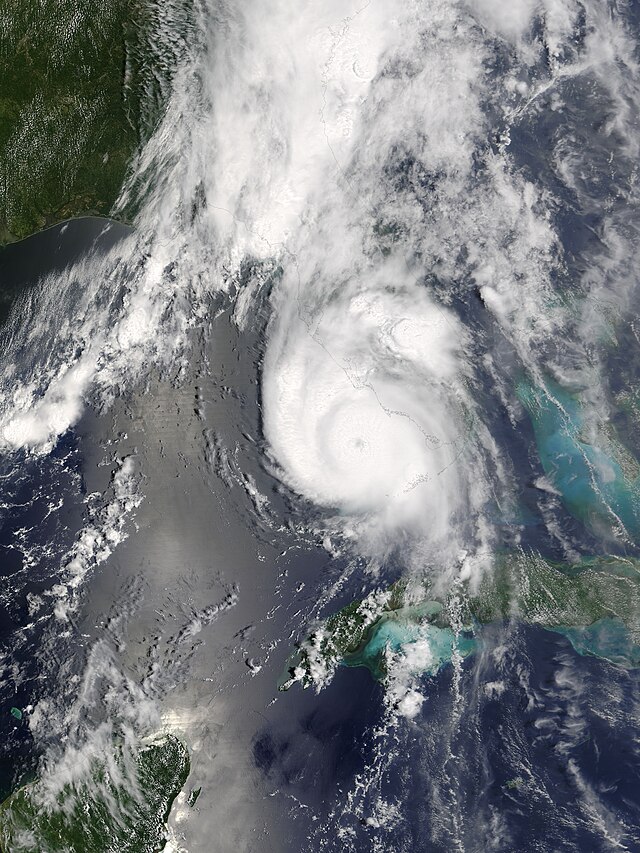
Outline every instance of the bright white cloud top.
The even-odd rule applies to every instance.
[[[325,507],[362,518],[384,528],[429,529],[434,540],[441,541],[460,507],[465,490],[458,462],[465,443],[464,400],[459,374],[464,364],[460,351],[466,335],[454,315],[431,300],[423,286],[408,281],[407,270],[398,264],[385,263],[361,282],[343,283],[312,323],[299,317],[296,304],[279,307],[270,337],[263,382],[265,434],[284,478],[297,492]]]
[[[144,377],[152,365],[173,365],[188,352],[190,330],[204,320],[210,292],[222,289],[237,295],[237,319],[250,317],[252,300],[267,280],[272,290],[272,317],[262,379],[265,440],[282,479],[294,492],[343,518],[389,534],[419,531],[436,550],[448,541],[451,552],[485,545],[479,530],[487,493],[508,487],[496,448],[482,422],[471,390],[481,366],[506,402],[508,395],[492,341],[467,326],[459,310],[465,299],[481,297],[491,340],[505,339],[501,354],[534,374],[553,339],[555,368],[585,372],[587,342],[602,331],[604,314],[585,299],[578,342],[563,348],[563,332],[577,320],[558,287],[564,263],[554,220],[554,199],[515,166],[509,149],[510,131],[552,92],[550,112],[562,110],[562,87],[567,80],[590,84],[619,108],[603,132],[603,146],[615,138],[619,156],[635,156],[633,96],[639,82],[632,44],[621,19],[607,18],[599,3],[519,0],[507,10],[491,0],[428,3],[303,3],[295,8],[275,0],[260,0],[249,7],[220,4],[210,25],[203,6],[203,44],[195,45],[191,64],[180,70],[167,114],[141,158],[131,182],[147,188],[135,235],[115,256],[77,266],[67,281],[46,283],[5,337],[5,350],[15,363],[0,389],[0,441],[4,447],[46,450],[80,418],[86,400],[105,402]],[[625,280],[623,266],[636,249],[613,213],[605,223],[608,249],[585,277],[583,289],[597,297],[606,280]],[[576,193],[584,193],[579,139],[571,149],[566,141],[553,152],[559,177]]]

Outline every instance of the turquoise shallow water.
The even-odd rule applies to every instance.
[[[558,490],[565,505],[572,514],[599,534],[611,537],[623,526],[629,536],[635,539],[640,533],[640,485],[637,480],[630,482],[613,453],[584,441],[584,421],[582,407],[578,401],[558,385],[548,380],[545,387],[537,387],[527,381],[521,381],[517,387],[518,396],[530,415],[535,435],[537,449],[545,473]]]
[[[589,626],[581,627],[559,627],[550,629],[568,638],[576,652],[582,655],[591,655],[607,659],[611,662],[626,667],[636,667],[640,665],[640,647],[633,642],[628,630],[621,620],[614,618],[605,618]]]
[[[399,619],[392,616],[381,620],[375,628],[369,640],[361,650],[346,657],[341,663],[349,667],[363,666],[369,669],[376,678],[384,677],[384,664],[386,653],[410,653],[412,644],[427,641],[429,648],[428,661],[416,656],[416,662],[422,664],[418,673],[430,675],[435,674],[445,665],[451,661],[454,646],[464,658],[478,650],[478,641],[467,631],[456,637],[452,629],[413,621],[409,618]],[[640,666],[640,646],[634,643],[627,628],[619,618],[606,618],[588,626],[558,626],[545,628],[568,638],[577,653],[601,658],[621,666],[634,668]]]
[[[400,619],[395,615],[381,619],[374,628],[370,639],[360,651],[346,657],[342,662],[348,666],[366,666],[377,678],[383,674],[382,669],[386,652],[397,653],[418,642],[427,642],[429,647],[428,663],[420,670],[427,674],[435,674],[442,666],[451,661],[453,648],[457,648],[464,657],[476,650],[476,642],[470,634],[462,633],[457,637],[452,629],[412,620],[412,614]]]
[[[368,638],[361,648],[343,658],[340,664],[350,667],[366,667],[376,679],[383,679],[387,673],[388,656],[403,653],[417,674],[434,675],[451,660],[454,647],[464,657],[476,652],[480,641],[476,629],[463,631],[457,637],[452,627],[435,625],[431,621],[443,608],[438,602],[425,601],[420,604],[385,613],[371,629]],[[603,618],[589,626],[545,625],[545,629],[566,637],[578,654],[598,657],[628,668],[640,667],[640,646],[635,644],[626,625],[620,618]]]

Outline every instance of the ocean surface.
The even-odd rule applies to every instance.
[[[490,1],[302,5],[294,10],[266,0],[251,8],[204,2],[192,11],[199,36],[178,69],[167,113],[139,160],[115,212],[144,187],[144,205],[132,229],[101,219],[72,220],[0,251],[2,330],[0,388],[1,697],[0,785],[4,797],[26,783],[42,821],[63,804],[103,803],[105,852],[110,829],[128,821],[100,767],[116,775],[158,735],[175,735],[189,752],[189,775],[181,790],[166,791],[169,805],[146,849],[202,853],[234,851],[534,852],[640,850],[639,633],[634,594],[640,579],[640,303],[637,288],[639,37],[638,4],[518,1],[508,8]],[[345,653],[311,655],[349,604],[386,599],[391,588],[405,595],[405,621],[371,607],[371,633]],[[486,619],[462,615],[504,564],[518,577]],[[537,560],[576,583],[549,589],[543,606],[529,596]],[[626,604],[601,582],[596,603],[589,596],[589,572],[611,573],[611,559],[629,584]],[[41,850],[43,841],[12,829],[0,808],[0,839],[12,850]],[[420,602],[441,601],[439,623]],[[307,649],[308,670],[296,670],[292,660]],[[70,833],[55,850],[79,850]]]

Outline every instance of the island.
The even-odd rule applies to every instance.
[[[565,635],[578,653],[593,655],[625,667],[640,666],[640,562],[629,558],[607,557],[584,559],[575,565],[551,563],[536,552],[521,552],[497,555],[492,569],[486,571],[479,581],[472,579],[455,581],[444,594],[438,594],[435,581],[426,574],[424,578],[403,579],[351,603],[319,624],[299,643],[289,659],[279,685],[279,690],[287,690],[294,684],[321,687],[329,681],[338,665],[367,667],[376,679],[384,680],[392,657],[419,639],[427,641],[430,648],[429,663],[423,671],[434,674],[456,654],[463,658],[475,652],[483,625],[515,619]]]

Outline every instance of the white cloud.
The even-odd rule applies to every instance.
[[[553,221],[555,198],[515,170],[507,146],[490,144],[498,115],[507,125],[538,109],[541,96],[572,76],[593,75],[616,106],[605,135],[624,138],[627,154],[635,150],[632,116],[637,73],[632,44],[622,22],[593,3],[587,4],[582,53],[574,51],[579,8],[573,0],[452,3],[300,3],[295,10],[278,0],[260,0],[249,7],[218,8],[214,27],[203,4],[200,37],[210,37],[210,51],[196,52],[180,70],[165,118],[143,153],[135,178],[148,189],[136,234],[106,258],[88,260],[45,284],[10,328],[5,352],[12,365],[0,393],[0,439],[5,448],[49,449],[60,434],[77,422],[87,399],[105,402],[146,375],[152,365],[176,364],[192,326],[203,321],[208,291],[238,287],[242,263],[249,257],[282,274],[274,284],[273,315],[263,378],[266,438],[283,480],[303,496],[337,512],[363,548],[383,548],[411,532],[440,551],[443,564],[457,551],[486,545],[492,531],[480,518],[500,459],[473,403],[474,340],[448,304],[477,287],[494,322],[527,370],[539,370],[539,352],[552,337],[560,341],[571,316],[552,279],[564,261]],[[630,244],[611,224],[613,251],[593,288],[617,272]],[[529,26],[537,14],[554,59],[539,79],[528,73],[542,62],[541,41],[530,41]],[[497,33],[512,41],[506,68],[490,72]],[[577,184],[581,164],[575,152],[559,155],[567,182]],[[249,281],[236,314],[247,322],[256,285]],[[599,319],[585,310],[584,327],[589,332]]]
[[[530,26],[535,11],[539,4],[536,0],[511,0],[507,2],[500,0],[470,0],[469,6],[480,22],[490,30],[511,39],[516,39],[524,35]]]
[[[464,489],[457,461],[466,432],[459,397],[460,349],[466,335],[453,315],[430,300],[425,290],[408,281],[406,272],[396,264],[389,263],[363,275],[360,281],[346,282],[310,328],[293,312],[283,311],[272,330],[264,370],[264,426],[275,458],[292,488],[324,507],[367,518],[376,528],[425,527],[438,542],[450,533],[449,519],[459,508]]]

